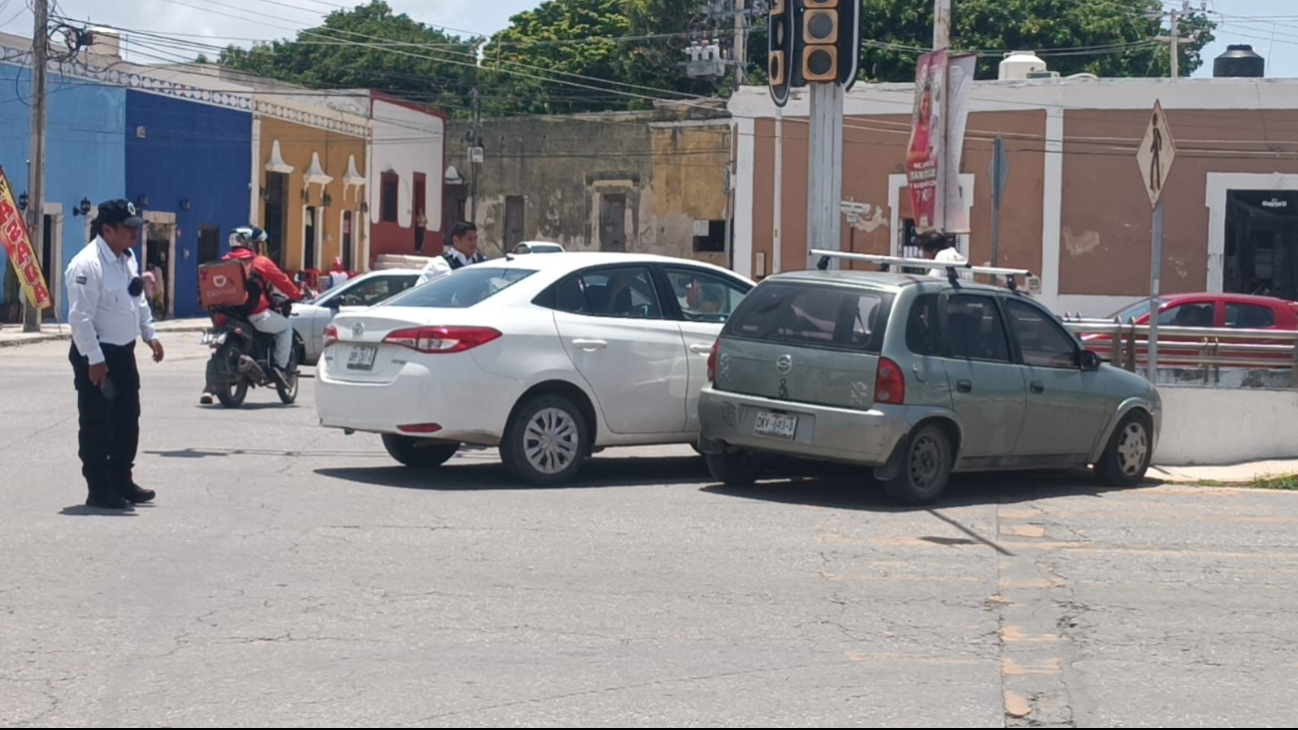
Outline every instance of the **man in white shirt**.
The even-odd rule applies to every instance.
[[[151,348],[154,362],[162,362],[165,352],[156,335],[151,312],[132,247],[137,243],[144,223],[133,204],[123,199],[101,203],[93,227],[94,239],[73,258],[65,273],[73,342],[69,356],[74,372],[79,414],[79,453],[89,490],[88,506],[101,509],[130,510],[134,504],[151,502],[157,495],[136,485],[132,473],[139,442],[140,380],[134,352],[136,340],[142,337]]]
[[[966,280],[971,279],[970,272],[960,270],[968,264],[968,260],[955,248],[950,237],[939,232],[930,232],[922,236],[920,242],[926,257],[930,258],[936,262],[949,263],[956,267],[960,278]],[[930,271],[930,276],[940,278],[947,278],[949,271],[945,268],[935,268]]]

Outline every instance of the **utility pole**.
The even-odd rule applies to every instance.
[[[1180,79],[1180,43],[1192,41],[1197,34],[1192,34],[1190,38],[1181,38],[1180,33],[1180,21],[1193,13],[1190,0],[1182,0],[1180,9],[1174,8],[1162,13],[1157,13],[1146,16],[1152,19],[1168,18],[1170,23],[1170,31],[1168,35],[1159,37],[1158,40],[1167,42],[1169,46],[1170,60],[1170,77],[1174,80]]]
[[[476,222],[476,207],[479,190],[479,183],[484,152],[482,147],[481,132],[481,100],[480,91],[476,86],[472,91],[473,113],[473,125],[471,136],[469,153],[471,165],[470,204],[469,222]]]
[[[948,231],[945,216],[945,202],[950,175],[959,173],[948,170],[946,149],[948,150],[950,114],[950,90],[944,81],[943,90],[938,101],[941,127],[938,133],[942,154],[938,155],[937,168],[936,193],[941,201],[937,207],[938,214],[934,224],[937,231],[944,234]],[[950,48],[950,37],[952,6],[952,0],[935,0],[934,19],[933,50],[938,51]],[[940,72],[946,74],[945,68]]]
[[[44,254],[43,212],[47,119],[47,89],[46,70],[48,54],[48,26],[49,0],[34,0],[34,25],[32,41],[32,69],[31,140],[29,175],[28,234],[36,257],[39,263]],[[24,296],[24,332],[39,332],[41,328],[42,311],[29,303]],[[48,262],[52,266],[57,262]]]
[[[748,58],[748,48],[747,44],[748,36],[749,20],[746,10],[747,0],[735,0],[735,9],[736,13],[734,18],[735,36],[733,48],[735,71],[736,90],[743,86],[746,80],[746,69]]]

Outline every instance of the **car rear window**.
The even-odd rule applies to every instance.
[[[743,301],[724,329],[723,335],[732,338],[819,348],[852,350],[876,354],[881,350],[887,322],[894,298],[888,293],[866,289],[810,284],[772,283],[759,286]]]
[[[458,270],[449,275],[410,290],[383,302],[381,306],[441,308],[470,308],[534,274],[535,270],[493,268],[477,265]]]

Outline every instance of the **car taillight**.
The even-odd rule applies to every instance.
[[[338,330],[334,324],[330,324],[326,326],[323,335],[323,343],[326,347],[338,341],[339,337]]]
[[[716,377],[716,370],[719,348],[719,340],[714,342],[707,360],[707,375],[709,383],[715,383]]]
[[[211,315],[211,318],[214,325],[218,327],[223,327],[227,326],[229,321],[227,315],[216,313]]]
[[[480,346],[500,338],[502,333],[492,328],[461,327],[422,327],[394,331],[384,338],[384,343],[397,345],[428,354],[448,354],[466,351]]]
[[[887,358],[880,358],[877,371],[875,391],[875,403],[890,405],[902,405],[905,401],[906,386],[904,373],[898,364]]]

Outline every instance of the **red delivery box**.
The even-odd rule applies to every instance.
[[[246,286],[249,274],[242,260],[219,261],[201,265],[198,271],[200,303],[205,310],[215,307],[238,307],[246,304],[249,296]]]

